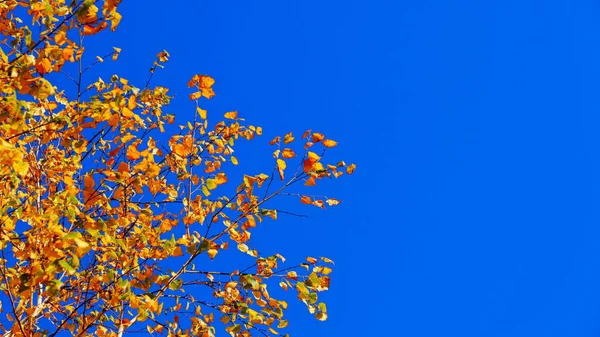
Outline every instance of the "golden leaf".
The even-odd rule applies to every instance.
[[[126,154],[127,159],[132,160],[136,160],[140,158],[140,152],[138,152],[136,143],[132,144],[128,147]]]
[[[204,110],[198,107],[197,108],[196,110],[199,115],[202,120],[203,118],[203,120],[207,118],[207,110]]]
[[[306,258],[307,262],[308,262],[312,264],[315,264],[317,261],[317,259],[312,257],[308,257]]]
[[[296,155],[292,149],[286,148],[284,148],[281,154],[283,158],[287,159],[292,158]]]
[[[312,142],[315,143],[322,141],[324,139],[324,135],[320,133],[313,133],[312,136]]]
[[[329,139],[325,139],[327,140],[324,140],[322,144],[326,147],[330,148],[336,146],[338,143],[335,141]]]
[[[54,39],[55,43],[60,46],[63,45],[67,40],[66,33],[64,30],[60,30],[55,34]]]
[[[321,257],[321,260],[327,263],[334,264],[334,262],[330,259],[325,257]]]
[[[220,185],[226,183],[228,181],[225,173],[223,172],[219,172],[215,178],[215,179],[218,185]]]
[[[209,249],[207,252],[207,253],[210,258],[210,259],[214,259],[215,255],[216,256],[218,252],[218,250],[214,249]]]
[[[292,142],[294,142],[292,141],[296,138],[294,138],[291,132],[287,134],[284,137],[284,144],[288,144]]]
[[[236,111],[231,111],[233,112],[228,112],[224,114],[224,118],[231,119],[236,119],[238,114],[238,112]]]

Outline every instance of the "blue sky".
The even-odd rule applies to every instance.
[[[169,1],[125,1],[122,6],[124,18],[116,34],[103,34],[87,48],[104,56],[112,45],[124,48],[119,61],[111,70],[141,85],[157,52],[165,48],[172,54],[166,69],[159,71],[152,83],[166,86],[179,96],[170,108],[181,124],[193,117],[186,84],[194,73],[208,74],[216,79],[216,97],[203,105],[216,115],[232,110],[265,129],[265,138],[242,146],[240,157],[250,170],[271,170],[265,145],[272,136],[290,131],[318,130],[341,143],[331,156],[358,163],[356,174],[324,187],[328,194],[344,200],[341,206],[324,211],[303,208],[309,219],[289,218],[265,224],[255,236],[261,247],[276,250],[291,260],[310,255],[330,256],[336,263],[331,291],[325,295],[331,319],[324,323],[313,320],[301,303],[291,301],[289,333],[293,336],[597,336],[600,332],[600,285],[599,172],[600,7],[596,1],[314,1]]]

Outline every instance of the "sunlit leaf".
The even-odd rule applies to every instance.
[[[329,148],[334,147],[338,144],[337,142],[329,139],[324,139],[322,143],[324,146]]]
[[[228,119],[236,119],[238,114],[237,110],[232,112],[228,112],[224,114],[224,117]]]

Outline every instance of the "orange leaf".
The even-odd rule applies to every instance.
[[[194,75],[192,79],[188,83],[188,87],[192,87],[194,86],[200,89],[201,95],[209,99],[215,95],[212,86],[215,82],[215,80],[209,76],[203,75]],[[196,98],[191,98],[194,99]]]
[[[308,179],[307,179],[304,185],[307,186],[316,186],[316,178],[313,176],[312,176]]]
[[[224,172],[219,172],[215,178],[216,182],[220,185],[226,183],[228,181],[225,173]]]
[[[140,152],[138,152],[137,148],[137,144],[134,143],[128,147],[126,155],[127,159],[132,160],[136,160],[140,158]]]
[[[173,252],[172,255],[174,257],[182,256],[184,255],[180,246],[177,246]]]
[[[238,114],[237,110],[232,112],[228,112],[224,114],[224,117],[228,119],[236,119]]]
[[[303,166],[304,172],[309,172],[314,169],[314,168],[316,164],[320,158],[318,155],[313,152],[308,152],[308,158],[305,160],[304,161]]]
[[[312,199],[310,197],[306,196],[302,196],[300,200],[301,203],[306,204],[312,204]]]
[[[322,141],[324,139],[324,135],[320,133],[313,133],[312,136],[312,142],[315,143]]]
[[[106,21],[102,21],[101,23],[95,26],[94,25],[86,24],[85,25],[84,24],[83,35],[92,35],[96,34],[107,27],[108,27],[108,23]]]
[[[288,148],[284,148],[281,154],[283,158],[287,159],[295,157],[296,155],[293,150],[292,150]]]
[[[115,157],[121,149],[123,145],[124,144],[120,144],[119,146],[108,153],[108,156],[111,157]]]
[[[54,39],[55,43],[60,46],[63,44],[67,41],[66,32],[62,30],[60,30],[55,34]]]
[[[326,147],[330,148],[336,146],[338,143],[335,141],[328,139],[327,139],[323,141],[323,145]]]
[[[124,162],[120,162],[118,168],[118,172],[122,173],[125,172],[129,172],[130,169],[128,164]]]
[[[291,132],[287,134],[286,134],[284,138],[284,144],[288,144],[292,142],[295,138],[293,136]]]
[[[281,138],[279,137],[281,136],[278,136],[276,137],[269,142],[270,145],[273,145],[279,142]]]

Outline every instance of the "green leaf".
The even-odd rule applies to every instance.
[[[206,180],[206,187],[210,190],[215,190],[218,185],[217,181],[214,179],[210,179],[210,178]]]
[[[176,279],[169,284],[168,288],[171,290],[177,290],[181,287],[183,282],[182,281],[181,279]]]
[[[58,262],[59,264],[63,269],[71,274],[75,273],[77,271],[64,259],[63,259]]]

